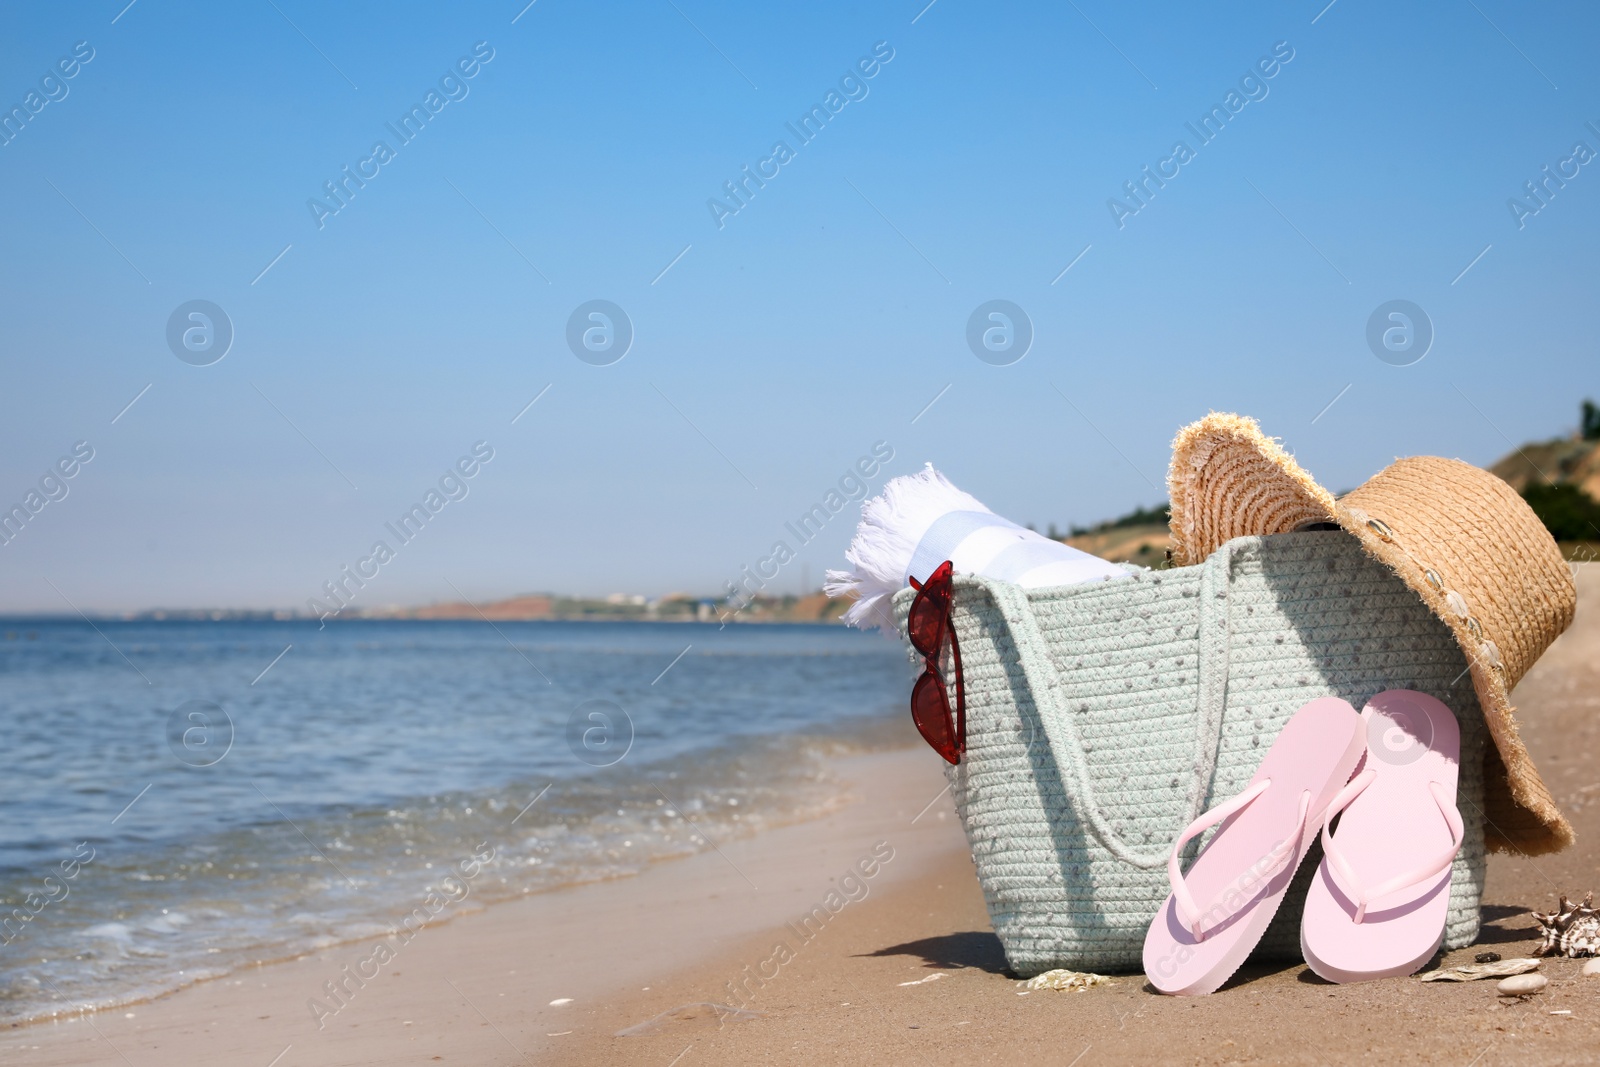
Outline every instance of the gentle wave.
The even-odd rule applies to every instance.
[[[322,632],[292,623],[102,624],[113,650],[82,625],[38,623],[38,642],[0,645],[0,669],[13,700],[3,712],[16,742],[0,813],[0,899],[6,912],[38,913],[10,924],[0,955],[0,1019],[19,1021],[142,999],[233,970],[386,933],[431,892],[452,901],[440,918],[514,896],[637,873],[653,863],[699,852],[718,842],[824,813],[847,801],[828,769],[830,756],[904,743],[905,656],[889,642],[834,628],[651,626],[644,624],[501,624],[501,630],[469,623],[345,623]],[[188,766],[172,748],[167,719],[191,698],[216,703],[233,723],[232,749],[212,766]],[[633,736],[623,759],[573,748],[573,714],[594,699],[623,710]],[[483,843],[494,856],[468,885],[448,878]],[[288,643],[295,648],[257,686],[249,679]],[[658,682],[650,683],[686,645],[694,646]],[[153,684],[145,686],[118,654],[130,657]],[[535,657],[547,683],[521,657]]]

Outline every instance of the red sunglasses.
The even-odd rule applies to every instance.
[[[961,660],[955,631],[951,620],[953,564],[947,559],[922,583],[911,577],[910,585],[918,591],[908,614],[908,636],[913,648],[925,658],[925,670],[914,686],[911,697],[911,709],[914,721],[923,738],[950,764],[957,764],[966,747],[964,696]],[[947,634],[951,645],[956,702],[953,715],[944,678],[940,671],[944,641]]]

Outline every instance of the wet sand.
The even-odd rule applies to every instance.
[[[295,960],[254,967],[141,1004],[8,1028],[0,1034],[0,1061],[18,1065],[228,1063],[279,1067],[344,1064],[451,1063],[478,1065],[541,1063],[588,1031],[597,1005],[617,1003],[687,966],[704,965],[821,904],[849,876],[837,900],[842,917],[904,886],[924,884],[952,856],[964,858],[964,840],[946,796],[936,756],[911,749],[841,759],[834,768],[854,802],[821,819],[777,829],[688,858],[659,864],[639,876],[535,895],[489,906],[421,931],[369,980],[358,980],[378,941],[357,942]],[[343,1003],[327,994],[326,982],[336,983]]]

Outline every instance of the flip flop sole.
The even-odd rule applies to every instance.
[[[1369,700],[1367,768],[1377,775],[1340,815],[1332,837],[1355,871],[1374,885],[1417,866],[1419,858],[1439,854],[1453,843],[1450,829],[1427,783],[1436,781],[1453,804],[1455,798],[1460,746],[1458,721],[1448,707],[1430,695],[1391,689]],[[1448,917],[1451,870],[1369,902],[1362,923],[1354,922],[1356,905],[1335,877],[1331,861],[1324,859],[1311,883],[1301,923],[1301,950],[1311,970],[1327,980],[1346,983],[1412,974],[1428,961],[1442,943]]]
[[[1251,786],[1269,778],[1272,784],[1260,796],[1222,822],[1183,879],[1203,913],[1203,937],[1199,938],[1179,919],[1175,897],[1169,896],[1149,928],[1144,948],[1144,967],[1149,982],[1162,993],[1197,996],[1217,990],[1243,963],[1267,929],[1298,866],[1321,828],[1321,813],[1349,779],[1361,757],[1366,740],[1359,714],[1345,701],[1329,697],[1309,702],[1287,722],[1250,782]],[[1304,794],[1310,794],[1306,827],[1295,839]]]

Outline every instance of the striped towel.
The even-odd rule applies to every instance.
[[[1043,536],[994,513],[928,464],[922,472],[889,480],[881,496],[863,502],[861,523],[845,556],[853,568],[848,571],[828,571],[824,591],[832,597],[855,595],[856,601],[843,617],[851,626],[893,628],[887,601],[912,578],[925,579],[942,561],[951,560],[957,573],[976,574],[1030,588],[1065,585],[1127,576],[1127,569]]]

